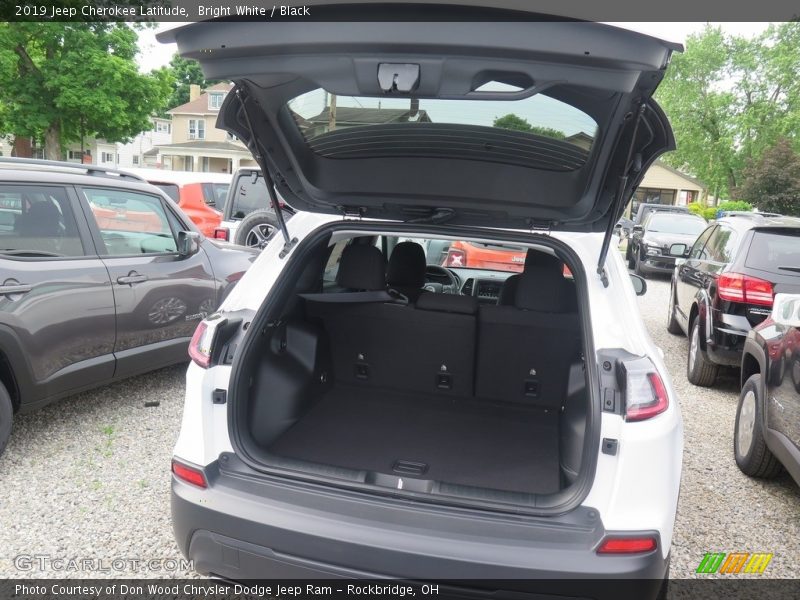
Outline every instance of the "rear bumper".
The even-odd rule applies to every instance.
[[[629,556],[597,556],[595,549],[606,533],[595,510],[580,508],[557,519],[485,514],[473,510],[441,509],[426,504],[355,493],[344,493],[306,484],[251,479],[222,474],[213,465],[207,469],[209,488],[204,490],[172,478],[172,514],[175,537],[183,554],[194,562],[195,570],[235,581],[253,579],[276,579],[395,578],[416,581],[457,581],[458,586],[486,590],[503,580],[502,589],[529,591],[545,585],[561,594],[569,594],[570,579],[641,579],[636,598],[653,597],[668,571],[669,558],[664,559],[661,548],[649,553]],[[574,592],[583,597],[605,597],[586,595],[587,590],[576,587]],[[619,597],[612,586],[607,586],[611,597]]]

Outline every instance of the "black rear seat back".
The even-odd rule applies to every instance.
[[[307,302],[307,315],[321,320],[329,338],[334,379],[338,382],[404,391],[469,396],[474,392],[474,376],[477,302],[474,298],[428,294],[420,295],[420,306],[381,302],[343,303],[313,301],[311,297]],[[345,276],[337,277],[338,284],[349,290],[376,291],[378,277],[375,256],[367,257],[373,251],[361,250],[349,252],[350,245],[342,255],[339,272],[345,271]],[[385,273],[381,270],[381,282]]]
[[[511,402],[551,409],[558,409],[565,399],[570,366],[579,361],[582,348],[579,316],[573,309],[576,305],[574,285],[564,279],[561,267],[538,265],[529,269],[518,278],[514,306],[480,306],[479,317],[476,396],[490,400]]]

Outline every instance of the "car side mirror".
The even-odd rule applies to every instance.
[[[178,231],[178,254],[182,257],[189,257],[199,252],[200,247],[199,243],[200,241],[200,234],[192,231]]]
[[[669,251],[669,255],[675,257],[685,257],[688,252],[688,245],[681,243],[675,243],[670,246]]]
[[[639,233],[643,232],[644,229],[642,225],[634,225],[632,229],[633,233]]]
[[[772,320],[777,324],[789,327],[800,328],[800,294],[790,294],[780,293],[775,295],[773,303],[773,307],[771,315]]]
[[[634,274],[629,274],[635,292],[637,296],[643,296],[647,291],[647,284],[645,279],[638,275]]]

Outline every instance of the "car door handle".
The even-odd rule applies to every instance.
[[[141,283],[147,281],[147,276],[143,275],[133,272],[132,271],[129,275],[125,276],[121,276],[117,278],[117,283],[123,285],[131,285],[137,283]]]
[[[30,292],[32,290],[32,286],[24,284],[18,284],[14,285],[6,285],[0,286],[0,295],[4,295],[23,294]]]

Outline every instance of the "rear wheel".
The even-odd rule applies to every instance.
[[[263,249],[279,230],[279,225],[275,214],[269,211],[256,211],[246,216],[240,223],[236,233],[235,243],[239,245]],[[290,217],[289,213],[284,212],[283,214],[285,221]]]
[[[703,354],[700,344],[700,318],[696,317],[692,324],[690,332],[690,340],[687,364],[687,377],[690,383],[698,386],[709,387],[713,385],[716,379],[718,371],[718,366],[708,361]]]
[[[8,442],[11,433],[13,417],[13,406],[9,395],[5,387],[0,382],[0,454],[1,456]]]
[[[633,269],[635,266],[635,262],[631,246],[631,242],[629,241],[626,253],[627,264],[629,269]]]
[[[763,435],[762,422],[763,399],[761,397],[761,374],[755,374],[750,377],[743,387],[740,395],[735,422],[734,441],[734,454],[736,462],[741,471],[749,476],[765,478],[771,478],[777,475],[781,469],[781,465],[766,445]]]
[[[667,324],[667,332],[674,334],[683,334],[682,330],[675,317],[676,306],[675,297],[674,281],[671,285],[670,294],[670,299],[668,307]]]

